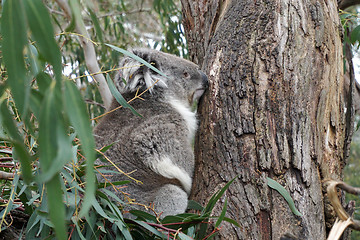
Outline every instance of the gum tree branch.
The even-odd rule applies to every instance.
[[[348,227],[358,231],[360,230],[360,221],[352,218],[346,211],[343,207],[340,201],[337,189],[341,189],[346,192],[355,195],[360,195],[360,188],[353,187],[341,181],[331,180],[327,180],[325,184],[328,196],[331,203],[337,216],[338,217],[329,234],[328,240],[336,240],[340,238],[340,237],[346,229]]]
[[[76,20],[76,29],[77,33],[81,35],[79,38],[81,46],[82,46],[84,53],[85,62],[89,72],[94,75],[93,76],[95,80],[98,84],[98,88],[105,106],[107,110],[111,104],[112,96],[110,90],[106,82],[104,75],[100,73],[100,68],[98,64],[95,50],[94,45],[91,41],[88,33],[82,20],[78,18]],[[55,0],[59,6],[63,11],[67,19],[71,22],[71,10],[66,0]]]

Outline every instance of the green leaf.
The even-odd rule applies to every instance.
[[[40,51],[44,58],[52,64],[54,69],[56,79],[59,81],[61,80],[62,67],[60,50],[54,38],[54,33],[51,19],[46,8],[41,0],[23,0],[24,5],[28,22],[34,39]]]
[[[31,67],[31,71],[32,75],[37,75],[41,70],[42,72],[42,67],[38,58],[39,57],[38,54],[37,50],[33,45],[29,44],[28,47],[28,52],[26,57],[28,58]]]
[[[358,26],[354,28],[351,32],[350,37],[350,41],[353,45],[356,41],[360,41],[360,25],[358,25]]]
[[[220,190],[215,194],[213,195],[204,209],[203,208],[202,214],[210,214],[214,207],[216,203],[221,197],[229,187],[231,184],[237,177],[235,177],[230,181]]]
[[[216,228],[220,225],[224,218],[226,213],[227,207],[227,199],[226,197],[222,211],[216,222],[215,227]]]
[[[284,187],[274,180],[268,177],[267,178],[267,183],[269,187],[274,189],[280,193],[284,198],[287,202],[290,208],[294,214],[298,216],[302,216],[302,215],[296,208],[294,202],[289,193]]]
[[[44,72],[40,72],[36,77],[36,78],[40,93],[42,93],[42,94],[46,93],[52,82],[52,78],[46,73]]]
[[[103,39],[102,31],[99,23],[98,18],[93,11],[89,8],[88,9],[88,10],[90,14],[91,19],[94,25],[98,41],[100,41],[102,43],[104,42]]]
[[[155,228],[142,221],[135,220],[131,220],[133,221],[144,228],[152,233],[157,236],[162,238],[167,239],[167,236],[161,232],[159,231]]]
[[[154,223],[158,222],[157,221],[156,217],[146,212],[138,210],[130,210],[129,212],[134,215],[134,216],[139,217],[142,219],[140,220],[150,221]]]
[[[178,237],[183,240],[194,240],[192,238],[181,232],[178,234]]]
[[[125,185],[131,182],[130,180],[124,180],[122,181],[118,181],[112,182],[112,185],[118,186],[119,185]],[[108,183],[99,183],[97,188],[99,189],[102,188],[108,187],[111,185]],[[103,189],[104,191],[107,189]]]
[[[81,142],[82,146],[82,150],[86,158],[86,188],[85,195],[81,211],[80,212],[80,217],[85,215],[91,207],[92,203],[95,199],[94,194],[96,189],[94,169],[93,169],[95,158],[95,143],[89,118],[87,111],[86,106],[81,96],[80,92],[74,84],[70,81],[66,81],[65,86],[64,99],[66,112],[69,118],[71,123],[75,130]]]
[[[61,188],[61,185],[59,175],[54,176],[49,182],[46,183],[46,187],[49,210],[49,214],[51,221],[54,226],[55,231],[56,235],[56,238],[62,240],[66,240],[67,238],[67,233],[65,225],[65,207],[63,203],[63,192]]]
[[[142,117],[123,97],[120,93],[115,86],[113,82],[110,78],[108,74],[106,77],[109,88],[112,94],[115,98],[119,104],[125,108],[129,108],[133,114],[138,116],[141,117]]]
[[[110,44],[106,44],[104,45],[108,46],[116,51],[117,51],[126,55],[143,64],[154,71],[163,76],[167,78],[168,78],[164,73],[160,71],[152,65],[143,59],[130,52],[120,48],[112,45]]]
[[[53,164],[58,152],[58,132],[54,130],[54,126],[58,126],[61,123],[56,100],[56,83],[55,81],[51,83],[44,99],[43,109],[41,110],[39,128],[40,164],[42,172],[45,173],[51,169]],[[65,208],[63,203],[61,183],[60,184],[59,174],[54,174],[52,178],[46,183],[46,187],[50,219],[54,226],[57,239],[67,239],[65,224]]]
[[[92,205],[98,214],[106,219],[107,219],[111,222],[115,221],[114,220],[108,216],[100,205],[97,201],[96,198],[93,203],[92,204]]]
[[[2,51],[3,59],[7,69],[8,77],[7,82],[11,89],[13,97],[21,115],[25,116],[28,106],[28,102],[30,87],[30,81],[26,74],[27,71],[25,66],[23,53],[24,49],[27,44],[27,40],[23,5],[21,0],[11,0],[3,2],[3,8],[1,20]]]
[[[56,83],[52,82],[51,86],[49,88],[43,101],[42,109],[40,114],[39,129],[40,160],[41,169],[44,173],[49,170],[56,156],[57,152],[57,131],[54,131],[54,126],[58,126],[56,125],[59,124],[59,118],[55,98],[55,91]]]
[[[198,202],[191,200],[189,200],[188,203],[187,209],[190,209],[202,211],[202,210],[205,208],[198,203]]]
[[[56,157],[53,161],[53,162],[47,171],[41,173],[38,177],[38,179],[42,182],[46,182],[48,181],[62,170],[65,164],[69,162],[72,158],[73,155],[71,150],[72,148],[72,143],[71,139],[64,133],[66,132],[61,123],[58,124],[54,126],[56,133],[57,139],[56,137],[57,143],[57,152]]]
[[[226,217],[225,216],[223,220],[232,224],[240,228],[241,227],[239,223],[232,219]]]
[[[103,193],[107,194],[106,199],[108,199],[110,202],[115,200],[115,201],[119,203],[124,204],[124,202],[115,194],[111,191],[107,189],[102,189],[101,192],[105,192]],[[107,196],[111,197],[111,200],[108,198],[107,197]],[[131,181],[127,181],[125,182],[129,182]]]
[[[31,162],[31,158],[29,153],[23,142],[23,140],[20,135],[14,122],[11,115],[10,114],[5,102],[2,102],[0,107],[2,123],[7,132],[11,138],[10,142],[11,141],[13,145],[14,149],[13,149],[17,157],[21,164],[22,175],[26,183],[29,184],[31,181],[33,177],[32,172]]]

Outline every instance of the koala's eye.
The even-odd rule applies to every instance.
[[[184,78],[189,79],[190,78],[190,74],[188,72],[184,72],[183,74]]]

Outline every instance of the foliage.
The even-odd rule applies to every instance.
[[[349,185],[359,187],[360,185],[360,148],[359,141],[360,133],[358,130],[354,135],[352,143],[351,142],[350,154],[349,158],[348,163],[344,169],[344,182],[348,183]],[[351,200],[355,201],[356,206],[355,207],[355,211],[353,217],[358,220],[360,219],[359,198],[359,196],[357,196],[350,194],[346,194],[346,202],[349,202]],[[352,231],[351,235],[352,239],[359,239],[360,237],[360,232],[356,231]]]
[[[42,0],[5,0],[1,6],[1,49],[0,68],[1,72],[0,99],[0,175],[1,189],[0,228],[4,231],[11,223],[4,219],[14,209],[19,209],[30,215],[26,228],[23,232],[27,239],[53,239],[54,231],[57,239],[155,239],[200,239],[209,238],[217,232],[222,221],[237,223],[225,217],[227,203],[225,202],[221,215],[217,217],[211,216],[211,211],[232,181],[221,190],[217,192],[204,208],[192,201],[189,207],[198,212],[168,216],[162,219],[157,214],[153,215],[138,210],[130,211],[137,219],[124,219],[121,210],[125,203],[96,180],[95,173],[101,173],[98,167],[93,165],[96,155],[92,130],[93,118],[103,112],[100,104],[101,100],[93,80],[86,70],[83,53],[77,35],[74,31],[74,20],[68,22],[58,4],[50,1],[44,4]],[[71,10],[82,14],[91,38],[96,40],[99,59],[103,69],[113,70],[119,58],[118,48],[104,43],[113,43],[123,48],[135,45],[153,45],[169,52],[185,56],[186,52],[180,25],[181,18],[180,12],[172,0],[162,1],[125,1],[105,0],[97,2],[84,0],[81,11],[75,8],[72,0]],[[206,236],[208,220],[216,218],[215,228],[211,235]],[[129,181],[110,183],[114,189],[120,189]],[[147,13],[147,23],[137,24],[141,21],[136,17]],[[107,149],[97,150],[99,155]],[[149,35],[147,30],[153,39],[145,40]],[[165,37],[156,37],[163,32]],[[155,24],[159,21],[160,30]],[[88,104],[84,103],[83,98],[87,99]]]
[[[360,41],[360,29],[359,25],[358,20],[359,19],[357,13],[346,12],[342,10],[340,10],[340,17],[341,21],[344,31],[344,37],[343,39],[344,43],[348,43],[353,45],[357,45]]]
[[[359,187],[360,185],[359,177],[360,169],[360,155],[359,134],[360,134],[358,130],[360,125],[360,118],[355,118],[356,126],[355,131],[353,138],[350,149],[350,154],[349,158],[348,163],[344,169],[344,181],[352,186]],[[354,50],[358,50],[360,46],[360,29],[359,14],[353,11],[351,12],[349,11],[347,12],[340,10],[340,16],[344,30],[344,38],[343,40],[345,48],[345,44],[349,44]],[[357,206],[355,209],[354,218],[356,219],[360,219],[360,212],[358,206],[359,198],[356,196],[350,194],[346,194],[346,202],[349,202],[350,200],[354,200]],[[356,231],[352,231],[351,238],[354,239],[360,239],[360,232]],[[347,72],[346,65],[344,61],[344,68]]]

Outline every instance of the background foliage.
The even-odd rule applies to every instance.
[[[354,65],[358,65],[358,58],[359,60],[358,50],[360,46],[360,16],[358,12],[358,8],[354,7],[347,9],[347,11],[340,11],[340,16],[342,21],[344,32],[344,47],[345,49],[345,44],[349,44],[353,50],[353,53],[356,59],[354,61]],[[357,115],[355,122],[356,126],[352,141],[350,150],[350,154],[348,162],[344,169],[344,181],[350,185],[356,187],[360,187],[360,131],[359,133],[360,119]],[[346,204],[350,201],[355,201],[355,211],[353,217],[360,220],[359,197],[350,194],[346,194]],[[356,231],[352,231],[351,235],[351,239],[360,239],[360,232]],[[344,59],[344,68],[346,74],[349,69],[346,68],[346,64]],[[355,79],[358,81],[360,79]]]

